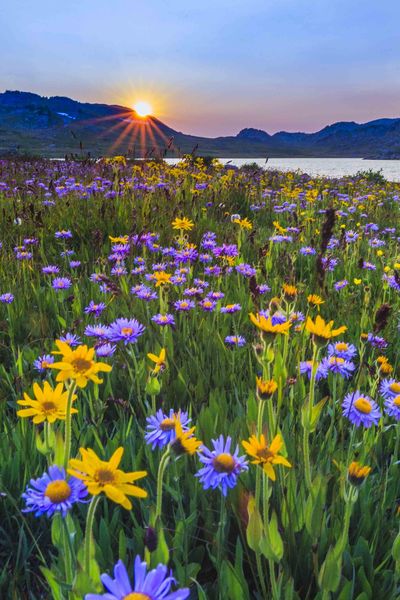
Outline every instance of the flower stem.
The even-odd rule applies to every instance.
[[[71,443],[72,421],[71,416],[72,403],[74,394],[76,387],[76,382],[70,382],[68,393],[65,424],[65,437],[64,460],[64,468],[66,469],[68,465],[69,460],[71,451]]]
[[[100,499],[100,495],[95,495],[92,499],[89,505],[86,521],[85,537],[84,544],[84,571],[90,579],[90,567],[91,555],[92,533],[93,526],[95,513],[98,503]]]
[[[65,518],[62,518],[63,528],[63,546],[65,571],[65,575],[67,584],[71,584],[73,580],[73,572],[71,559],[72,557],[72,553],[71,540],[69,535],[68,526]]]
[[[157,479],[156,505],[155,523],[156,525],[158,520],[161,516],[162,508],[163,480],[165,470],[170,460],[170,447],[168,446],[167,450],[163,455],[160,461],[158,470]]]

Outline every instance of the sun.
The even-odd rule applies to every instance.
[[[152,107],[149,102],[145,101],[137,101],[133,106],[134,109],[138,115],[138,116],[143,118],[146,117],[152,113]]]

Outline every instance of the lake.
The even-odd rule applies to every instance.
[[[365,160],[358,158],[270,158],[266,165],[265,158],[256,159],[250,158],[241,159],[237,158],[231,159],[218,159],[224,164],[229,163],[239,167],[251,163],[255,163],[264,168],[278,169],[285,171],[299,170],[313,176],[325,176],[335,178],[354,175],[359,171],[363,171],[371,169],[375,171],[381,170],[384,177],[390,181],[400,181],[400,160]],[[167,159],[167,163],[174,164],[180,161],[179,159]]]

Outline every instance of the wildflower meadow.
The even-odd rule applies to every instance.
[[[249,165],[239,169],[190,156],[173,166],[161,161],[128,161],[118,158],[95,161],[0,161],[0,598],[6,600],[248,600],[344,600],[395,599],[400,597],[400,363],[400,186],[370,172],[340,179],[312,178],[299,172],[285,173]]]

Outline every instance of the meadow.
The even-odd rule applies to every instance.
[[[123,157],[94,162],[0,161],[0,599],[108,600],[395,599],[400,596],[400,488],[399,483],[400,401],[399,328],[400,314],[400,186],[370,172],[338,180],[253,168],[223,168],[218,162],[189,158],[174,167],[161,162],[126,163]]]

